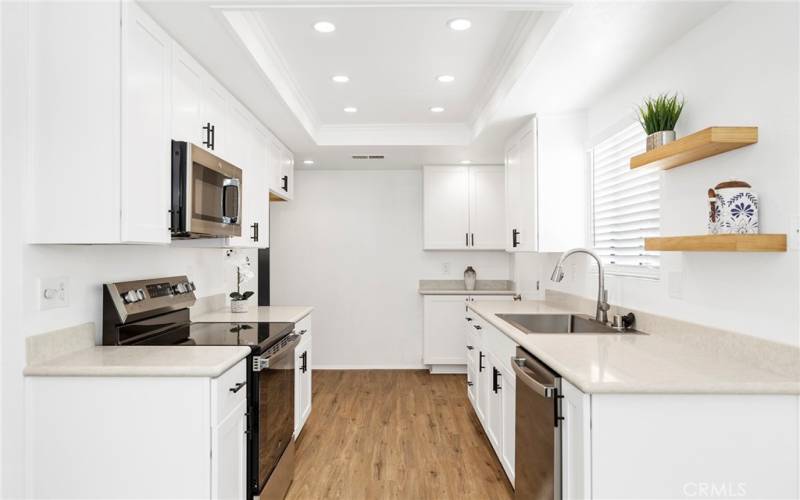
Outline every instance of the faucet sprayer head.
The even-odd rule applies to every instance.
[[[551,276],[551,280],[555,282],[561,282],[563,279],[565,274],[562,266],[559,262],[554,269]]]

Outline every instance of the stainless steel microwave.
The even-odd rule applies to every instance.
[[[190,142],[172,141],[172,154],[171,231],[173,239],[181,239],[241,236],[242,182],[242,170]]]

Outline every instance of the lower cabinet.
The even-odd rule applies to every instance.
[[[512,301],[512,293],[508,295],[426,295],[424,298],[423,363],[430,366],[434,371],[437,367],[446,366],[461,366],[467,364],[467,357],[465,353],[464,322],[465,315],[470,316],[466,306],[470,303],[477,301]]]
[[[297,323],[295,329],[297,334],[301,335],[301,339],[295,350],[296,359],[295,364],[295,417],[294,436],[296,440],[309,416],[311,411],[312,401],[312,348],[311,317],[308,316]]]
[[[26,482],[26,498],[59,498],[220,499],[245,498],[246,474],[246,397],[247,363],[245,358],[216,378],[180,376],[135,376],[26,377],[26,445],[29,473]]]

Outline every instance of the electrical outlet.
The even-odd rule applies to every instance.
[[[39,301],[39,310],[46,310],[65,307],[69,306],[69,277],[63,277],[41,278],[39,281],[38,291]]]
[[[790,228],[791,232],[788,237],[788,244],[789,248],[795,250],[800,249],[800,214],[792,217]]]
[[[679,299],[683,299],[683,283],[682,276],[683,276],[681,272],[668,272],[668,294],[670,298]]]
[[[442,274],[445,275],[449,275],[450,273],[450,264],[449,262],[446,262],[442,263]]]

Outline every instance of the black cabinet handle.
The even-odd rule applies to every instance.
[[[492,367],[493,373],[493,392],[496,393],[500,390],[499,382],[500,372],[494,366]]]
[[[302,355],[300,357],[302,361],[301,370],[302,373],[306,373],[307,371],[308,366],[307,361],[307,351],[304,351]]]
[[[513,229],[512,232],[512,247],[516,248],[519,244],[518,237],[520,233],[517,229]]]
[[[469,322],[473,321],[473,318],[469,317],[464,318],[467,319],[465,320]]]
[[[285,175],[281,177],[283,183],[282,188],[285,192],[288,192],[288,175]]]
[[[474,246],[475,244],[474,241],[474,233],[470,233],[471,242],[471,246],[475,247]]]
[[[253,236],[251,236],[251,238],[254,242],[258,242],[259,240],[259,223],[255,222],[250,226],[253,230]]]
[[[469,350],[473,350],[474,348],[474,346],[470,345],[468,345],[465,347]]]
[[[483,359],[485,356],[482,351],[479,351],[479,372],[482,372],[484,367],[483,366],[483,362],[482,364]]]
[[[473,382],[471,381],[467,381],[467,385],[470,387],[474,386],[473,385]]]
[[[214,151],[215,145],[215,126],[208,122],[203,128],[206,132],[206,140],[202,143],[209,149]]]
[[[236,384],[235,385],[235,386],[231,388],[229,388],[229,391],[233,393],[236,393],[243,388],[246,384],[246,382],[241,382]]]
[[[465,246],[469,247],[469,233],[465,233]]]
[[[477,330],[481,330],[482,328],[481,326],[476,324],[477,325],[473,325],[473,327]]]

